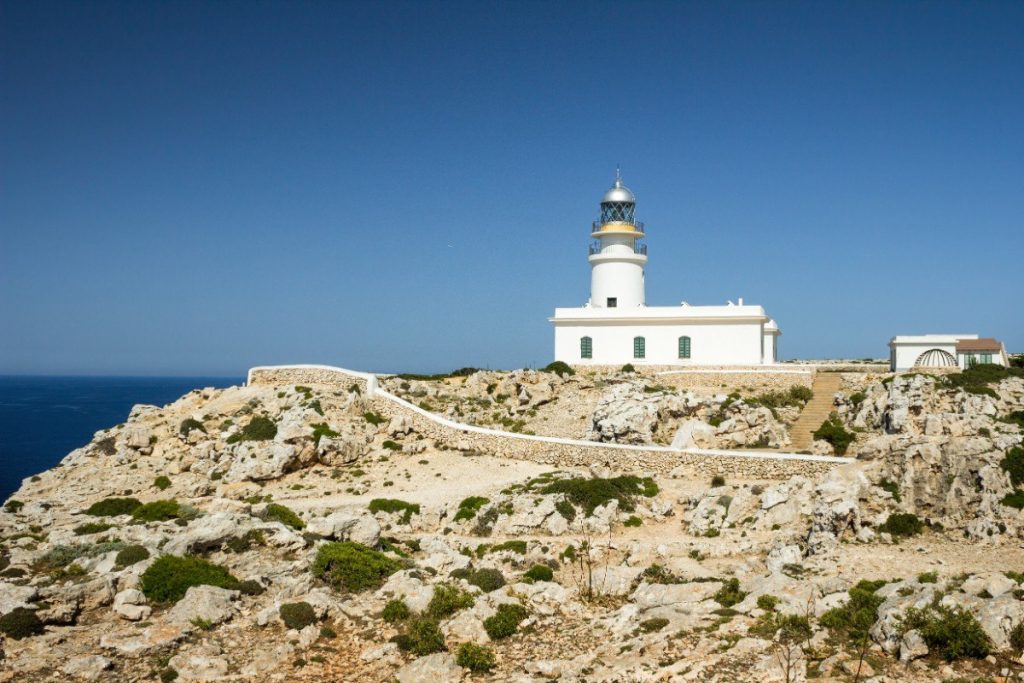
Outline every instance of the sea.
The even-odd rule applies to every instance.
[[[4,501],[20,487],[22,480],[54,466],[71,451],[88,443],[96,431],[125,422],[134,404],[167,405],[195,388],[242,385],[244,377],[68,377],[46,376],[0,376],[0,501]]]

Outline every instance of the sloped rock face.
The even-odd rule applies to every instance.
[[[631,444],[668,443],[677,448],[734,448],[750,446],[779,447],[789,444],[788,431],[768,408],[749,404],[742,400],[724,396],[698,397],[691,393],[679,394],[658,390],[652,391],[643,382],[629,381],[615,385],[602,396],[593,414],[592,425],[588,438],[594,441]]]
[[[976,435],[982,429],[991,429],[993,418],[1019,409],[1024,400],[1024,379],[1013,377],[1001,381],[993,387],[997,397],[946,387],[934,377],[922,374],[895,375],[890,381],[873,383],[863,389],[864,398],[855,406],[845,394],[836,400],[837,413],[854,428],[910,436],[949,436],[956,437]]]
[[[1014,488],[1001,464],[1008,451],[1022,442],[1021,428],[997,418],[1021,409],[1024,398],[1024,379],[1007,378],[992,387],[997,397],[950,388],[935,377],[918,374],[894,377],[887,383],[873,383],[862,390],[865,398],[855,405],[843,395],[836,399],[838,413],[855,430],[883,432],[879,435],[861,440],[853,449],[859,459],[871,462],[865,471],[872,483],[885,486],[891,493],[888,504],[947,527],[963,529],[972,538],[986,538],[1005,533],[1013,534],[1019,526],[1019,512],[1000,503]],[[877,500],[878,506],[885,507],[886,500]]]
[[[659,407],[661,403],[661,398],[643,394],[642,387],[632,383],[624,383],[615,386],[602,397],[594,413],[591,440],[605,442],[636,444],[650,443],[658,422]]]
[[[1000,417],[1018,398],[940,396],[928,377],[899,383],[891,406],[891,387],[858,386],[878,401],[875,411],[837,400],[847,425],[863,412],[858,461],[823,474],[770,481],[726,473],[727,484],[681,469],[667,477],[646,471],[641,458],[563,469],[444,448],[408,421],[342,387],[249,387],[195,392],[168,407],[138,407],[126,425],[108,429],[16,494],[23,508],[0,511],[0,615],[33,610],[46,632],[5,643],[0,679],[41,683],[61,674],[83,680],[147,680],[162,676],[190,680],[467,680],[475,677],[457,663],[464,642],[486,647],[497,655],[493,680],[721,680],[762,683],[780,679],[776,638],[764,622],[778,614],[806,616],[812,630],[810,645],[823,656],[804,671],[831,680],[854,668],[856,653],[823,625],[823,615],[849,600],[848,590],[862,579],[886,579],[872,631],[872,662],[879,679],[932,683],[937,675],[926,636],[900,622],[909,607],[959,605],[976,618],[1000,659],[1020,656],[1009,649],[1011,635],[1024,621],[1020,513],[999,503],[1010,487],[1000,459],[1021,438],[1018,428],[984,413],[989,399]],[[459,396],[498,396],[479,410],[512,410],[525,418],[537,404],[563,410],[561,390],[587,384],[593,406],[605,387],[607,438],[665,443],[676,434],[701,447],[755,443],[789,418],[732,396],[704,397],[672,392],[634,375],[564,378],[537,372],[483,372],[448,382],[409,382],[439,406],[459,407]],[[201,558],[232,573],[231,589],[195,585],[174,605],[150,603],[145,575],[161,555]],[[383,554],[391,573],[363,591],[340,589],[314,568],[321,547],[350,541]],[[438,594],[456,588],[470,597],[460,609],[435,619],[446,650],[418,656],[403,649],[411,621],[384,622],[384,607],[397,599],[422,618]],[[174,498],[188,509],[179,517],[142,523],[127,515],[95,518],[84,511],[103,498],[129,496],[145,502]],[[624,475],[654,479],[633,495],[618,499],[605,488],[550,485],[564,478],[616,479]],[[893,539],[877,527],[898,510],[943,523],[912,539]],[[487,622],[512,603],[526,610],[518,632],[503,639],[488,633]],[[273,439],[228,443],[255,416],[266,416],[277,425]],[[419,513],[369,512],[370,501],[381,497],[419,504]],[[305,602],[315,622],[290,629],[282,617],[282,606]],[[150,556],[125,566],[117,558],[126,545],[142,545]],[[954,663],[945,678],[979,672]],[[590,413],[573,406],[581,432]],[[286,505],[294,518],[269,506]]]

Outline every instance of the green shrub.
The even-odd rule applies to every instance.
[[[402,446],[398,443],[392,440],[386,440],[382,443],[382,447],[388,450],[397,451],[401,450]]]
[[[1008,377],[1014,376],[1019,377],[1024,376],[1024,371],[1020,368],[1007,368],[994,364],[975,364],[960,373],[947,375],[944,380],[948,385],[961,388],[972,393],[989,393],[984,390],[991,384],[996,383]],[[993,396],[994,391],[989,390]]]
[[[629,363],[623,365],[620,371],[624,373],[635,373],[636,371],[634,365]]]
[[[402,512],[402,522],[407,525],[411,520],[412,514],[420,514],[420,505],[396,499],[386,499],[378,498],[370,501],[368,508],[371,513],[384,512],[389,513]]]
[[[144,522],[151,522],[164,521],[179,518],[182,512],[180,504],[175,499],[167,499],[144,504],[135,509],[132,513],[133,520]]]
[[[325,543],[319,549],[311,569],[314,576],[323,580],[337,590],[355,593],[381,586],[388,577],[401,569],[402,565],[386,555],[360,544],[347,541]]]
[[[279,615],[287,628],[290,629],[300,630],[316,622],[317,618],[313,607],[307,602],[299,602],[295,603],[286,603],[281,605],[279,609]]]
[[[139,562],[146,560],[150,557],[150,553],[143,545],[128,545],[117,553],[116,560],[116,565],[121,568],[133,565]]]
[[[15,499],[11,499],[6,502],[4,506],[4,510],[9,513],[14,514],[18,513],[24,506],[24,503]]]
[[[1024,651],[1024,622],[1021,622],[1014,626],[1010,633],[1009,640],[1011,647],[1018,653]]]
[[[460,666],[465,668],[473,672],[490,672],[496,665],[496,659],[493,649],[467,642],[460,645],[456,653],[456,663]]]
[[[910,537],[921,533],[924,526],[920,519],[915,515],[911,513],[891,513],[883,524],[879,526],[879,531],[889,533],[895,537]]]
[[[1000,462],[1000,467],[1009,474],[1012,484],[1016,487],[1024,483],[1024,447],[1017,446],[1012,448],[1007,451],[1005,456]]]
[[[576,508],[567,500],[562,499],[555,503],[555,508],[558,513],[569,522],[575,521],[576,513]]]
[[[113,525],[105,523],[85,523],[74,528],[74,534],[80,536],[85,535],[89,535],[103,532],[113,528]]]
[[[236,590],[239,582],[226,568],[197,557],[183,557],[167,555],[159,558],[142,573],[140,588],[144,595],[151,601],[157,603],[171,603],[179,601],[192,586],[209,585]]]
[[[662,565],[658,564],[652,564],[641,573],[641,578],[651,584],[663,584],[667,585],[684,583],[684,579]]]
[[[263,512],[261,518],[266,521],[278,521],[289,527],[298,530],[305,528],[305,522],[292,510],[286,506],[275,503],[269,503]]]
[[[741,590],[738,578],[729,578],[723,585],[712,597],[716,601],[724,607],[731,607],[740,602],[746,597],[747,593]]]
[[[757,598],[757,607],[766,611],[774,611],[779,603],[779,599],[773,595],[767,594],[763,594]]]
[[[17,640],[41,634],[45,631],[44,626],[34,610],[23,607],[19,607],[0,617],[0,632],[12,639]]]
[[[527,544],[525,540],[508,540],[499,544],[488,546],[486,552],[489,553],[507,551],[522,555],[526,554],[527,548]]]
[[[849,401],[855,406],[859,406],[867,397],[864,392],[857,391],[849,396]]]
[[[237,432],[228,437],[226,443],[235,443],[247,441],[264,441],[271,440],[277,435],[277,426],[270,418],[263,416],[253,416],[248,423]]]
[[[725,479],[722,475],[714,475],[711,480],[710,484],[712,488],[715,488],[723,486],[727,483]]]
[[[166,476],[162,475],[157,477],[154,481],[154,486],[160,490],[165,490],[172,485],[171,480]]]
[[[474,518],[481,507],[489,502],[489,498],[478,496],[472,496],[466,498],[460,502],[458,509],[454,517],[454,521],[468,520]]]
[[[37,569],[41,571],[51,571],[63,568],[69,565],[80,557],[87,556],[90,548],[88,545],[56,545],[48,550],[38,561],[36,564]]]
[[[938,579],[938,573],[933,571],[934,572],[927,572],[919,574],[917,578],[918,582],[923,584],[928,583],[932,584],[937,583]]]
[[[862,642],[868,637],[868,632],[877,618],[877,609],[885,599],[875,593],[886,582],[882,581],[866,581],[862,580],[848,591],[849,595],[849,600],[843,604],[824,613],[819,622],[854,644]]]
[[[575,375],[575,371],[566,363],[562,361],[554,361],[543,368],[543,372],[553,373],[558,375],[561,377],[568,375],[570,376]]]
[[[855,434],[846,430],[843,425],[837,414],[832,413],[813,434],[813,439],[826,441],[832,445],[837,455],[844,455],[848,447],[855,439]]]
[[[669,620],[666,618],[652,618],[640,622],[639,627],[640,630],[646,633],[650,633],[659,631],[669,624]]]
[[[434,588],[432,597],[426,609],[426,615],[438,620],[446,618],[465,608],[471,607],[475,601],[475,596],[455,585],[449,584],[437,584]]]
[[[580,478],[558,479],[544,485],[539,492],[544,494],[563,493],[569,502],[586,510],[587,515],[592,514],[596,508],[614,499],[618,501],[620,510],[631,512],[635,510],[635,496],[640,495],[651,498],[658,493],[658,487],[651,477],[642,478],[631,475],[605,479],[601,478],[584,479]]]
[[[465,580],[470,584],[480,588],[483,592],[488,593],[498,589],[507,584],[501,570],[489,568],[482,568],[480,569],[462,569],[451,572],[452,578],[461,578]]]
[[[1024,491],[1020,490],[1015,490],[1014,492],[1005,496],[1001,501],[1003,505],[1017,509],[1024,509]]]
[[[203,423],[193,418],[188,418],[181,423],[179,427],[179,433],[183,436],[187,437],[190,432],[194,429],[196,429],[204,433],[206,433]]]
[[[483,625],[491,640],[497,640],[509,637],[517,632],[519,624],[529,615],[526,608],[519,604],[513,603],[503,603],[498,605],[496,614],[484,620]]]
[[[436,620],[426,617],[419,616],[411,619],[408,623],[406,631],[393,639],[400,648],[417,656],[422,656],[446,650],[444,637]]]
[[[372,411],[368,411],[363,413],[363,417],[366,422],[375,426],[379,425],[386,421],[385,417],[379,414]]]
[[[135,498],[108,498],[92,504],[84,513],[94,516],[115,516],[131,514],[143,504]]]
[[[950,662],[965,658],[985,658],[991,653],[992,643],[978,621],[970,612],[959,606],[951,608],[936,603],[923,609],[909,608],[901,621],[902,630],[918,629],[929,650],[937,653]]]
[[[266,546],[266,540],[262,531],[258,529],[249,529],[245,534],[240,537],[234,537],[225,542],[224,546],[232,552],[237,553],[246,552],[255,545],[262,546]]]
[[[535,564],[523,575],[527,578],[536,581],[551,581],[553,578],[553,572],[551,568],[545,565]]]
[[[331,429],[327,423],[316,423],[312,425],[314,445],[319,446],[321,438],[326,437],[331,438],[339,436],[339,433]]]
[[[176,680],[179,676],[178,672],[172,668],[167,668],[160,671],[159,676],[162,683],[170,683]]]
[[[623,522],[624,526],[629,527],[638,527],[642,526],[642,519],[636,515],[632,515]]]
[[[890,494],[895,502],[898,503],[902,500],[898,484],[887,479],[884,479],[879,482],[878,486]]]
[[[401,597],[388,601],[382,611],[381,616],[382,620],[391,624],[396,624],[404,621],[409,618],[411,613],[407,604]]]

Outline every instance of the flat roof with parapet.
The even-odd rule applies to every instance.
[[[895,336],[890,340],[890,344],[933,344],[937,343],[954,344],[962,340],[971,340],[978,339],[980,335],[974,334],[927,334],[925,335],[907,335]]]
[[[682,305],[680,306],[645,306],[624,308],[592,307],[556,308],[554,316],[548,320],[555,321],[577,320],[582,321],[658,321],[683,320],[692,321],[704,319],[740,319],[755,322],[766,322],[770,320],[761,305],[722,305],[700,306]]]

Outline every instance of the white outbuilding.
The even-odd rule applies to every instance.
[[[1008,366],[1009,361],[1004,344],[993,338],[982,338],[977,334],[928,334],[912,336],[895,336],[889,341],[890,353],[890,369],[895,372],[913,369],[940,368],[956,368],[965,369],[976,364],[992,364]]]
[[[600,204],[600,219],[592,223],[589,256],[591,268],[591,295],[585,306],[574,308],[556,308],[552,318],[555,334],[555,359],[574,365],[614,365],[633,364],[695,366],[743,366],[772,364],[777,361],[777,340],[781,333],[777,324],[768,317],[761,306],[744,304],[743,299],[721,305],[697,306],[684,302],[677,306],[647,306],[645,299],[645,267],[648,259],[645,226],[635,218],[635,196],[617,177],[613,187],[606,192]]]

